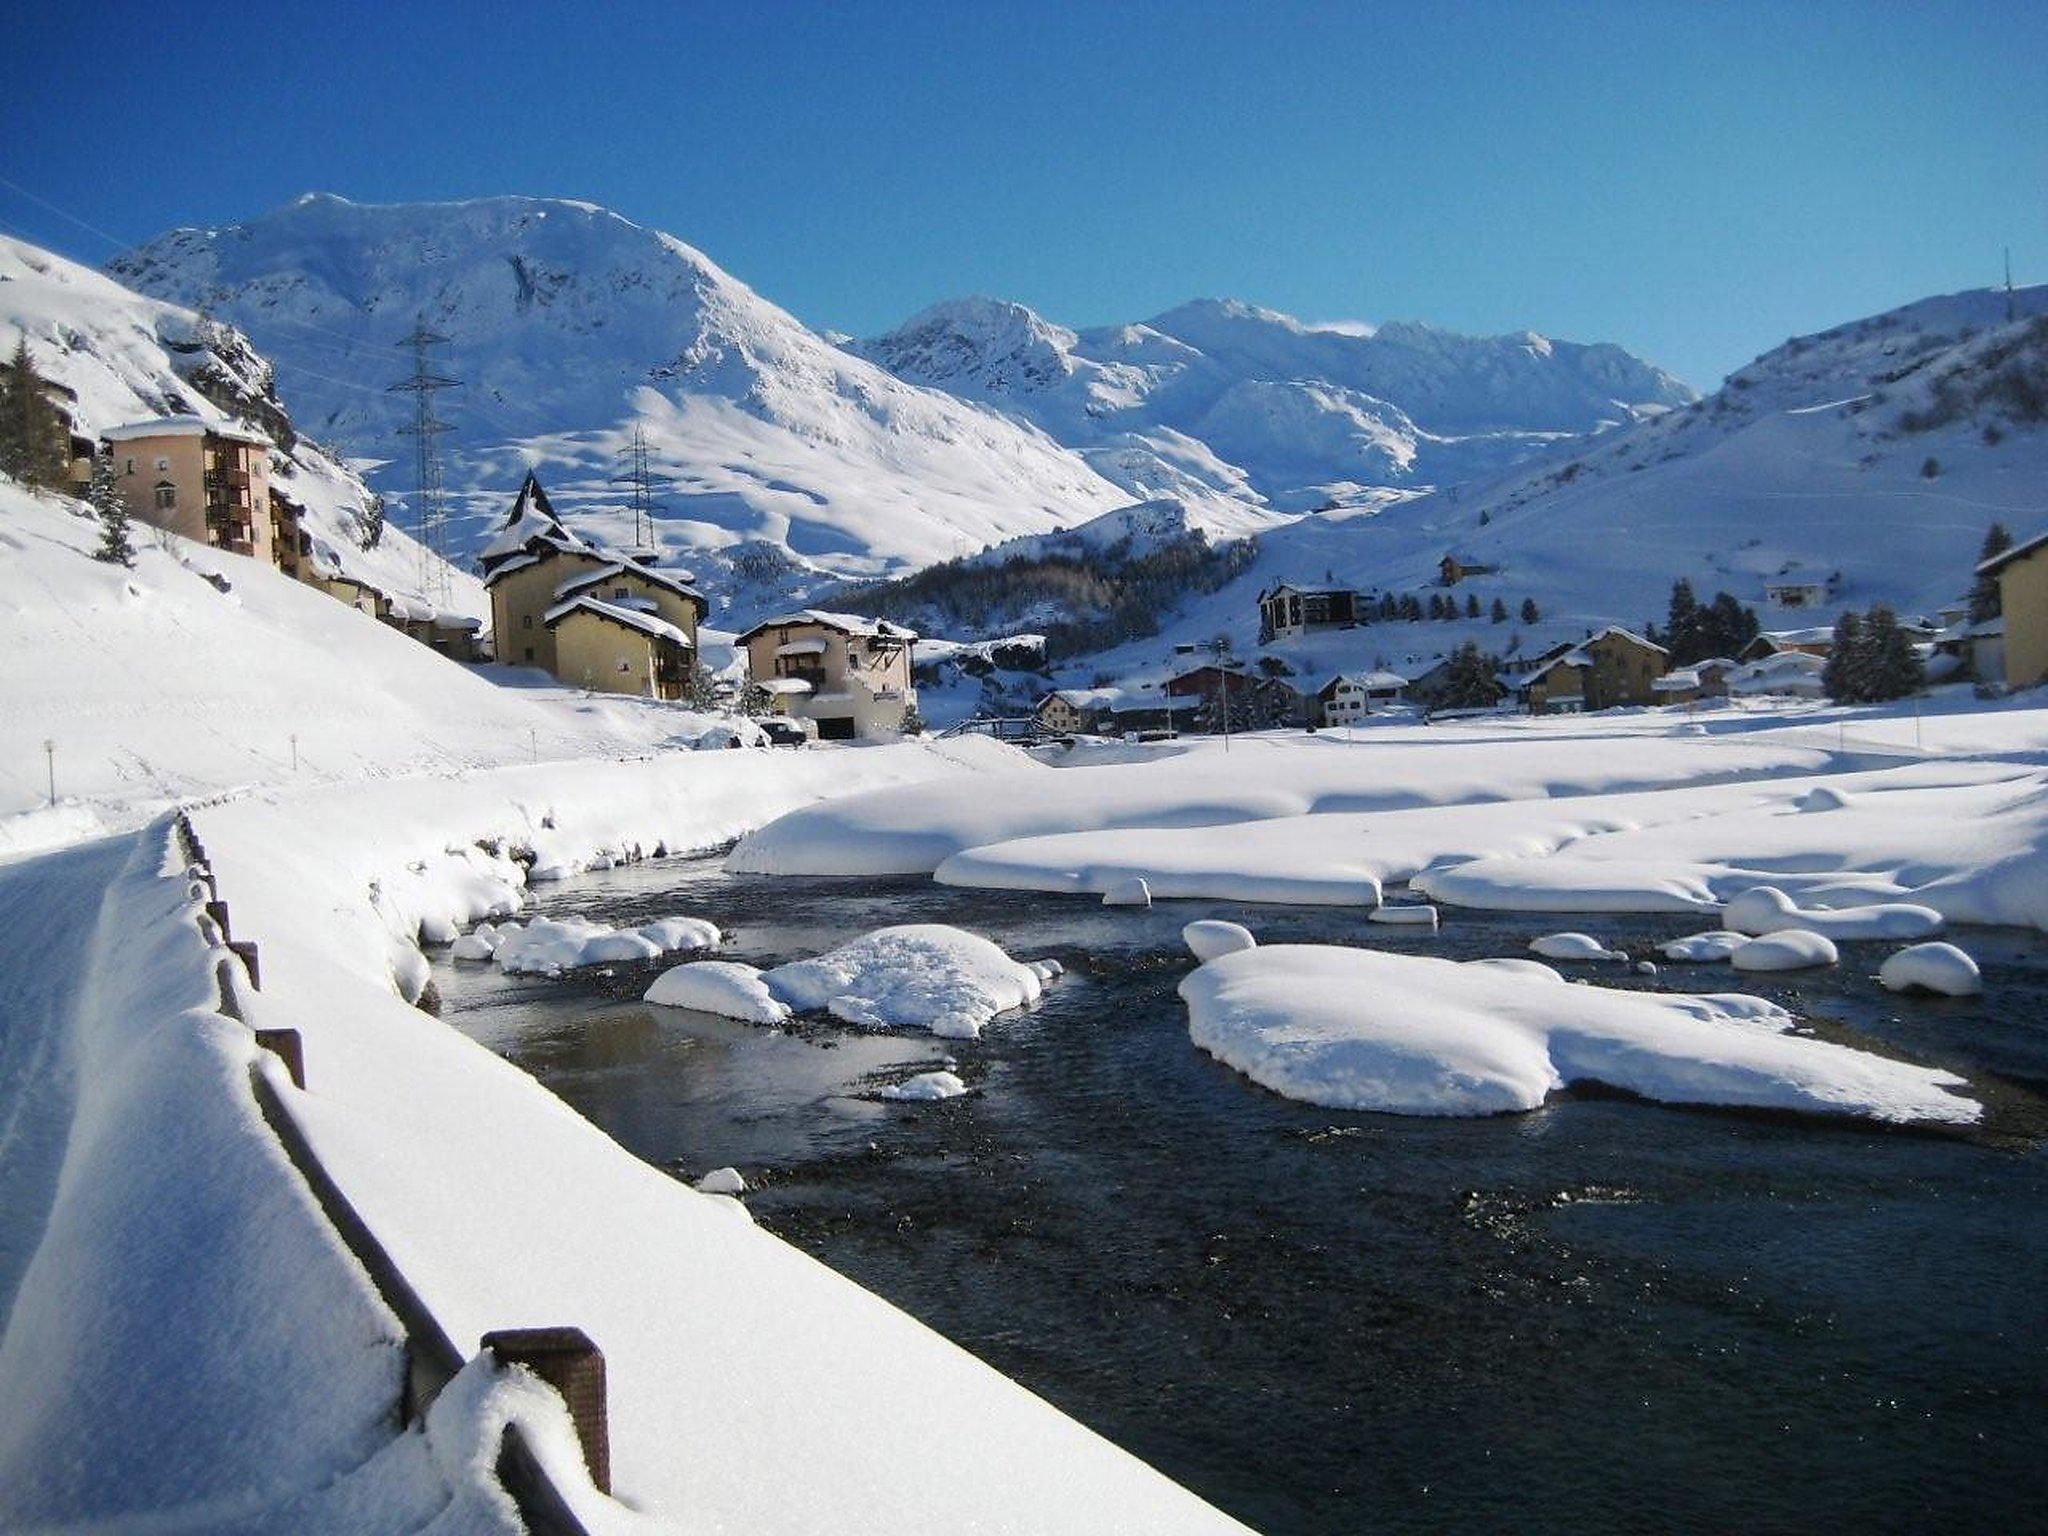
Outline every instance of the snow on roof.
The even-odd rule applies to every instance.
[[[1833,630],[1829,625],[1760,632],[1759,637],[1780,646],[1791,646],[1832,642]]]
[[[918,638],[915,632],[893,623],[852,614],[812,609],[808,609],[778,615],[761,621],[738,637],[743,642],[768,629],[812,625],[834,629],[849,635],[913,642]]]
[[[236,423],[213,421],[194,415],[174,415],[129,423],[106,430],[100,434],[107,442],[122,442],[173,436],[213,436],[266,448],[273,446],[269,438],[249,428]]]
[[[778,645],[776,649],[776,656],[816,655],[824,653],[828,648],[828,642],[822,638],[814,637],[792,641]]]
[[[574,612],[583,611],[626,628],[660,639],[667,639],[685,646],[693,644],[684,630],[652,614],[622,607],[587,596],[570,599],[546,611],[543,621],[551,629]]]
[[[1983,575],[1995,574],[2009,564],[2031,555],[2048,543],[2048,530],[2017,544],[1979,564],[1975,568],[1976,574]]]
[[[1340,672],[1332,675],[1316,690],[1320,693],[1329,691],[1341,683],[1349,683],[1358,688],[1370,692],[1392,690],[1398,690],[1407,686],[1409,680],[1397,673],[1386,670],[1374,670],[1365,672]]]
[[[1583,646],[1611,636],[1621,638],[1645,648],[1656,651],[1661,654],[1668,654],[1665,648],[1621,626],[1608,625],[1588,636],[1586,640],[1580,643]]]
[[[1699,674],[1695,669],[1688,668],[1676,670],[1661,677],[1652,680],[1651,687],[1654,692],[1676,692],[1699,687],[1701,682]]]
[[[689,573],[669,572],[615,555],[613,551],[596,551],[610,557],[602,567],[574,576],[560,584],[555,590],[556,598],[565,598],[588,587],[619,578],[637,578],[695,601],[708,612],[708,604],[702,594],[689,584]]]
[[[521,553],[534,539],[543,540],[561,550],[597,553],[588,544],[569,531],[560,519],[535,475],[529,471],[503,524],[478,557],[486,566]]]
[[[814,685],[807,680],[796,678],[768,678],[758,680],[756,685],[766,692],[773,694],[799,695],[811,693]]]

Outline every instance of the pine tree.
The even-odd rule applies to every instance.
[[[1668,606],[1666,626],[1661,639],[1675,665],[1682,665],[1712,653],[1698,650],[1699,641],[1700,609],[1690,581],[1680,577],[1672,586]]]
[[[1866,621],[1866,642],[1868,653],[1868,673],[1866,696],[1873,701],[1886,701],[1906,697],[1918,692],[1925,684],[1924,666],[1914,650],[1911,638],[1899,625],[1896,616],[1890,608],[1879,605],[1871,609]]]
[[[711,672],[700,659],[693,655],[685,681],[682,694],[682,701],[695,708],[706,709],[713,707],[716,701],[714,682]]]
[[[387,522],[385,504],[382,496],[372,492],[357,515],[359,545],[364,551],[375,549],[380,544]]]
[[[1497,624],[1505,622],[1509,616],[1508,611],[1503,600],[1497,597],[1493,600],[1490,613],[1491,622]]]
[[[739,704],[741,713],[748,718],[762,718],[773,712],[773,697],[760,682],[749,679],[740,693]]]
[[[1468,641],[1451,654],[1437,701],[1440,707],[1456,709],[1490,707],[1498,701],[1499,693],[1494,660],[1482,654],[1475,642]]]
[[[1442,618],[1443,610],[1443,600],[1440,594],[1432,593],[1428,601],[1428,618],[1432,621],[1437,621]]]
[[[1539,622],[1541,616],[1538,606],[1532,597],[1525,597],[1520,609],[1520,620],[1525,625],[1532,625]]]
[[[63,485],[68,473],[68,443],[63,421],[51,399],[47,383],[36,368],[24,334],[8,363],[0,367],[0,469],[31,489]]]
[[[1968,617],[1971,623],[1979,623],[2002,615],[2002,600],[1997,575],[1978,574],[1975,579],[1970,593]],[[1994,522],[1988,528],[1979,552],[1978,562],[1980,566],[2011,548],[2014,541],[2002,523]]]
[[[128,508],[118,489],[111,455],[101,454],[94,458],[87,498],[102,526],[102,541],[94,556],[98,560],[133,568],[136,554],[130,539],[130,522]]]
[[[1482,614],[1481,606],[1476,594],[1468,594],[1465,609],[1465,617],[1469,619],[1478,619]]]
[[[1822,686],[1828,697],[1835,702],[1863,702],[1866,696],[1868,665],[1868,645],[1861,616],[1852,611],[1845,611],[1837,619],[1833,630],[1829,652],[1821,674]]]

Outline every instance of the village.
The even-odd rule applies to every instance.
[[[303,509],[270,476],[271,443],[252,427],[182,416],[120,424],[94,440],[70,433],[71,483],[83,496],[101,456],[130,515],[145,524],[264,562],[459,662],[535,668],[574,688],[733,710],[760,720],[770,742],[889,740],[923,728],[917,707],[917,634],[889,621],[813,608],[773,614],[735,637],[735,667],[716,677],[703,664],[700,637],[711,607],[687,571],[662,566],[654,548],[613,549],[570,531],[530,471],[477,560],[490,605],[490,623],[353,576],[301,526]],[[1356,726],[1374,715],[1438,717],[1484,712],[1560,715],[1754,698],[1814,700],[1844,696],[1828,664],[1842,637],[1840,624],[1766,629],[1732,600],[1728,654],[1675,654],[1672,635],[1607,625],[1519,656],[1483,656],[1475,645],[1400,663],[1305,676],[1289,657],[1302,642],[1424,615],[1419,597],[1278,582],[1257,595],[1258,658],[1239,657],[1227,643],[1178,645],[1162,676],[1148,682],[1051,689],[1036,699],[1028,721],[972,718],[948,725],[1010,736],[1167,738],[1177,734]],[[1970,683],[1993,690],[2026,688],[2048,676],[2048,533],[2016,545],[1996,531],[1971,592],[1930,618],[1878,618],[1910,656],[1888,698],[1934,683]],[[1443,556],[1427,617],[1480,619],[1483,603],[1468,590],[1462,609],[1452,590],[1497,570],[1456,553]],[[1771,610],[1815,609],[1831,601],[1833,583],[1792,578],[1764,585]],[[1494,623],[1509,615],[1503,596],[1492,596]],[[1688,586],[1671,622],[1683,627]]]

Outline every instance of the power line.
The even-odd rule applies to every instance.
[[[658,555],[655,528],[655,518],[660,504],[653,499],[647,445],[642,425],[636,421],[630,443],[621,451],[622,473],[613,477],[615,483],[624,483],[630,487],[630,501],[634,516],[634,548]]]
[[[389,386],[391,392],[411,393],[415,400],[413,424],[398,429],[399,435],[415,438],[417,500],[413,510],[420,555],[420,588],[427,600],[446,603],[449,595],[448,579],[446,517],[439,438],[453,428],[434,414],[434,396],[439,389],[455,386],[460,381],[433,372],[428,349],[448,343],[449,338],[427,329],[421,317],[405,341],[412,351],[414,363],[412,375]]]

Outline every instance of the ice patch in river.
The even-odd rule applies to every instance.
[[[1791,1033],[1791,1016],[1771,1002],[1751,996],[1657,994],[1570,984],[1536,961],[1471,963],[1323,945],[1274,945],[1231,954],[1200,966],[1180,983],[1194,1043],[1261,1085],[1290,1098],[1334,1108],[1436,1116],[1470,1116],[1533,1109],[1566,1083],[1598,1082],[1666,1102],[1774,1108],[1896,1121],[1975,1122],[1980,1106],[1945,1090],[1963,1083],[1953,1075]]]
[[[1439,913],[1433,905],[1423,904],[1380,905],[1367,913],[1368,921],[1380,924],[1423,927],[1433,932],[1439,928]]]
[[[1880,968],[1878,979],[1883,986],[1894,992],[1928,992],[1952,997],[1973,996],[1982,992],[1981,972],[1973,958],[1957,946],[1942,941],[1909,946],[1888,957]]]
[[[767,972],[764,980],[775,996],[799,1012],[825,1009],[842,1020],[867,1028],[921,1028],[945,1038],[975,1038],[994,1015],[1034,1002],[1043,986],[1038,969],[1016,961],[986,938],[943,924],[915,924],[880,929],[812,959],[781,965]]]

